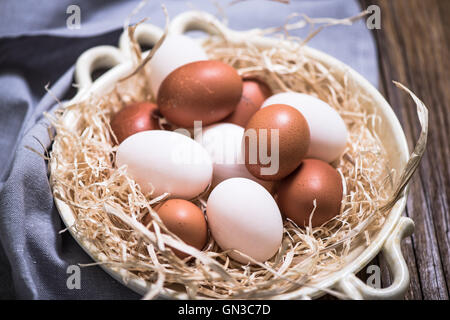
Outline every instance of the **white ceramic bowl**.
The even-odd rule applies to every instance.
[[[414,224],[412,220],[401,216],[406,204],[407,189],[402,196],[391,210],[382,228],[375,236],[369,246],[363,244],[354,248],[351,252],[344,267],[331,274],[316,280],[314,288],[308,287],[274,297],[278,299],[307,299],[316,298],[324,294],[323,289],[334,289],[354,299],[402,299],[409,285],[409,272],[401,251],[400,241],[413,232]],[[133,71],[133,65],[130,59],[129,43],[126,34],[122,34],[118,48],[110,46],[100,46],[88,50],[79,57],[76,66],[76,81],[79,87],[78,93],[67,105],[83,100],[93,93],[100,94],[112,89],[115,82]],[[390,163],[398,173],[403,169],[409,157],[406,138],[399,122],[390,106],[380,93],[362,76],[345,64],[322,52],[306,47],[304,53],[320,62],[327,67],[332,67],[338,76],[346,75],[358,85],[358,89],[371,98],[372,103],[366,106],[369,111],[375,108],[383,120],[383,127],[378,133],[388,152]],[[289,46],[291,42],[257,36],[258,29],[241,32],[229,30],[212,16],[203,12],[190,11],[182,14],[173,19],[169,27],[169,34],[180,34],[192,29],[201,30],[211,34],[223,33],[231,41],[237,43],[246,41],[260,47]],[[381,289],[368,286],[354,275],[370,262],[381,251],[385,257],[394,281],[390,287]],[[103,269],[116,279],[140,294],[145,294],[152,285],[122,269],[102,264]],[[153,45],[163,33],[158,27],[147,24],[141,24],[136,31],[136,37],[141,44]],[[71,226],[74,222],[74,216],[70,207],[61,200],[55,199],[56,205],[66,226]],[[98,250],[73,232],[72,234],[79,244],[95,261],[104,261]],[[91,78],[92,70],[106,67],[112,68],[94,82]],[[65,114],[65,124],[76,125],[76,115],[69,113]],[[182,299],[188,297],[183,292],[177,296]],[[50,170],[57,164],[51,160]],[[59,148],[57,144],[52,148]]]

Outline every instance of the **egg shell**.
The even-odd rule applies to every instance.
[[[176,235],[187,244],[194,247],[201,251],[207,242],[208,234],[207,224],[203,213],[201,209],[189,201],[182,199],[171,199],[166,201],[157,207],[156,212],[168,230]],[[182,259],[189,255],[176,249],[173,249],[175,254]],[[148,213],[143,220],[144,225],[149,225],[152,219]]]
[[[303,114],[307,121],[310,129],[311,141],[306,157],[310,158],[316,158],[327,162],[331,162],[335,160],[344,152],[348,137],[348,132],[345,124],[338,112],[325,102],[313,96],[301,93],[291,92],[284,92],[272,96],[264,102],[262,108],[266,107],[273,104],[285,104],[290,105],[296,108]]]
[[[211,182],[213,169],[211,158],[207,152],[201,145],[185,135],[175,132],[159,130],[152,130],[137,133],[127,138],[119,145],[116,156],[116,162],[117,168],[127,164],[127,174],[139,184],[143,193],[150,193],[153,189],[152,197],[156,197],[168,192],[172,198],[192,199],[204,191]]]
[[[164,79],[173,71],[179,67],[185,64],[196,61],[207,60],[208,58],[205,51],[200,45],[200,44],[193,39],[184,35],[172,34],[167,36],[152,58],[148,63],[150,72],[149,73],[150,84],[153,95],[156,97],[159,88]]]
[[[159,129],[159,121],[155,114],[157,108],[156,104],[148,102],[138,102],[126,106],[114,115],[111,120],[110,123],[111,128],[115,135],[119,143],[120,143],[128,137],[138,132],[150,130],[155,130]]]
[[[243,84],[243,91],[242,96],[237,106],[235,111],[229,116],[222,121],[224,122],[233,123],[243,127],[245,127],[250,119],[256,111],[260,109],[263,103],[266,99],[272,95],[272,91],[264,82],[254,79],[244,79]]]
[[[161,86],[158,92],[157,104],[163,116],[170,122],[176,125],[186,128],[192,128],[194,125],[194,121],[202,121],[203,126],[222,120],[234,111],[242,95],[242,80],[235,69],[222,62],[209,60],[207,61],[200,61],[187,64],[175,70],[166,77]]]
[[[244,132],[244,128],[235,124],[227,123],[219,123],[208,126],[202,130],[202,134],[195,138],[208,152],[213,162],[213,178],[211,187],[214,187],[221,182],[229,178],[240,177],[251,179],[265,187],[270,192],[273,186],[273,182],[261,180],[253,176],[246,168],[243,155],[242,141]]]
[[[296,109],[290,106],[281,104],[276,104],[260,110],[255,113],[246,126],[244,139],[245,157],[246,166],[250,173],[256,177],[263,180],[278,180],[284,178],[297,168],[305,156],[309,146],[310,140],[309,127],[303,115]],[[260,156],[261,154],[266,155],[270,155],[270,163],[266,164]],[[272,130],[277,130],[278,134],[278,139]],[[265,172],[271,165],[273,168],[267,172]],[[267,147],[266,152],[263,151]]]
[[[297,170],[285,179],[280,182],[278,189],[278,202],[280,209],[284,216],[295,222],[298,226],[303,227],[309,225],[309,218],[314,206],[313,200],[316,200],[316,207],[312,219],[312,226],[317,227],[328,221],[340,213],[341,203],[343,195],[343,189],[341,176],[333,167],[326,162],[316,159],[305,159]]]
[[[277,204],[269,192],[256,182],[243,178],[232,178],[222,182],[212,190],[207,202],[207,221],[213,238],[223,250],[234,249],[239,251],[260,262],[270,259],[280,248],[283,234],[283,222]],[[231,251],[228,256],[244,264],[251,261],[237,252]]]

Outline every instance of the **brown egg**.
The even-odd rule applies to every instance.
[[[296,109],[290,106],[281,104],[274,104],[259,110],[252,116],[246,127],[244,136],[245,156],[245,163],[247,168],[252,175],[263,180],[278,180],[284,178],[297,168],[306,154],[310,143],[310,134],[309,127],[303,115]]]
[[[179,199],[170,199],[157,207],[156,211],[167,228],[181,239],[187,244],[192,246],[200,250],[205,246],[208,237],[207,224],[203,213],[200,208],[187,200]],[[187,254],[178,250],[174,249],[174,253],[180,258],[184,258],[188,256]],[[143,222],[147,226],[151,220],[151,215],[146,215]]]
[[[243,84],[243,91],[242,96],[237,106],[235,111],[229,116],[222,121],[236,124],[240,126],[245,127],[252,116],[258,111],[265,100],[272,95],[271,89],[264,83],[258,80],[254,79],[244,79]]]
[[[291,219],[299,226],[303,227],[309,225],[309,218],[314,206],[313,201],[316,200],[316,207],[312,219],[312,227],[319,226],[328,221],[340,213],[341,204],[343,193],[342,180],[340,174],[330,165],[322,160],[312,159],[305,159],[297,170],[280,182],[278,190],[278,204],[284,216]]]
[[[156,104],[148,102],[138,102],[127,106],[122,109],[112,117],[110,124],[113,131],[119,143],[120,143],[128,137],[140,131],[153,130],[159,129],[158,120],[154,113],[156,112],[157,108]]]
[[[168,121],[178,126],[186,128],[192,128],[195,121],[202,121],[203,126],[222,120],[233,112],[240,100],[242,93],[242,80],[235,69],[225,63],[218,61],[206,60],[208,61],[199,61],[186,64],[176,69],[167,76],[162,83],[159,89],[157,97],[157,103],[162,114]]]

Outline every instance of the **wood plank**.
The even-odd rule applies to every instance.
[[[373,32],[378,43],[381,77],[385,95],[396,113],[403,127],[411,149],[420,130],[414,106],[409,97],[392,86],[391,80],[396,80],[406,85],[418,95],[428,107],[430,112],[428,146],[420,167],[412,182],[406,212],[416,223],[416,230],[412,238],[406,241],[404,248],[411,274],[411,286],[406,299],[448,299],[449,294],[450,270],[450,238],[448,226],[449,217],[450,181],[450,143],[448,138],[450,134],[450,103],[449,52],[449,41],[450,34],[448,18],[450,11],[449,1],[430,0],[426,1],[416,0],[376,1],[360,0],[363,9],[372,3],[381,7],[381,29]]]

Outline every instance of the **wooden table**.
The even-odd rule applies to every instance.
[[[450,40],[450,0],[360,0],[363,10],[373,3],[381,8],[381,29],[373,31],[378,48],[380,79],[379,88],[393,108],[403,127],[411,151],[420,131],[415,106],[410,97],[392,84],[392,80],[398,81],[410,88],[425,104],[429,110],[429,130],[427,150],[417,171],[410,184],[410,191],[405,214],[416,222],[413,236],[404,240],[403,251],[409,267],[411,279],[410,286],[404,299],[448,299],[450,286],[450,232],[449,228],[450,200],[450,60],[449,52]],[[380,266],[382,271],[382,286],[389,286],[391,279],[385,262],[380,255],[372,263]],[[363,270],[360,275],[367,273]]]

